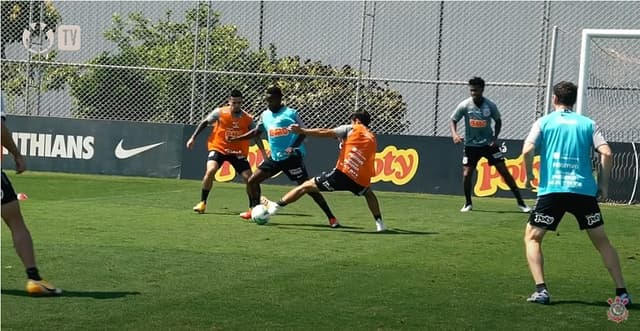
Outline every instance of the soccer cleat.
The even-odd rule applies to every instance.
[[[526,213],[530,213],[532,209],[527,205],[526,204],[522,205],[518,204],[518,208],[522,211],[520,212]]]
[[[376,231],[378,232],[382,232],[386,231],[386,227],[383,222],[382,220],[376,220]]]
[[[336,217],[332,217],[328,219],[329,223],[331,228],[336,228],[340,227],[340,224]]]
[[[203,214],[205,212],[206,208],[206,204],[203,200],[193,207],[193,211],[199,213],[199,214]]]
[[[472,204],[467,204],[463,206],[460,210],[460,212],[468,212],[472,210]]]
[[[539,292],[537,291],[532,294],[527,300],[528,302],[544,304],[549,304],[550,302],[550,296],[547,290],[545,289]]]
[[[245,212],[240,213],[239,216],[241,218],[247,220],[251,220],[251,209]]]
[[[62,289],[56,288],[50,283],[44,280],[37,281],[29,279],[26,285],[26,289],[28,294],[32,296],[54,296],[62,294]]]
[[[278,210],[282,208],[282,207],[275,202],[272,201],[263,196],[261,198],[261,203],[267,207],[267,211],[271,217],[272,216],[275,215],[278,211]]]
[[[632,304],[632,302],[630,294],[626,293],[623,293],[623,294],[619,296],[620,299],[623,304],[626,298],[627,301],[625,305],[628,309]]]

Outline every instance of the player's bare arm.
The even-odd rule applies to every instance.
[[[14,159],[16,166],[16,173],[20,174],[26,170],[26,162],[24,158],[18,149],[13,140],[11,132],[6,125],[4,118],[2,118],[1,125],[1,142],[2,146],[6,148],[10,154],[14,157]]]
[[[257,127],[252,129],[247,132],[246,133],[236,137],[230,137],[229,140],[230,142],[244,140],[252,139],[262,134],[262,129],[261,131],[260,126]]]
[[[598,145],[597,150],[600,154],[600,161],[601,171],[598,177],[598,185],[602,200],[608,198],[608,190],[610,175],[612,167],[612,152],[608,144],[603,144],[599,146]]]
[[[335,138],[337,137],[335,132],[333,129],[321,128],[301,128],[298,124],[294,124],[289,126],[289,130],[293,132],[302,135],[306,135],[316,137]]]
[[[186,144],[187,149],[192,149],[194,145],[195,141],[195,138],[210,124],[208,120],[204,119],[206,120],[201,121],[194,131],[190,138],[188,140]]]
[[[457,133],[457,121],[452,120],[450,123],[450,129],[452,134],[452,138],[454,143],[457,144],[461,143],[463,140],[461,136]]]
[[[523,146],[522,155],[524,159],[527,177],[525,180],[525,184],[530,187],[530,181],[534,179],[533,168],[533,159],[535,147],[533,143],[525,141]]]
[[[493,139],[490,145],[491,146],[495,145],[497,141],[499,135],[501,131],[502,123],[501,119],[494,119],[495,123],[494,128],[494,134]]]

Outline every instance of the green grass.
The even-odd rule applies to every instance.
[[[19,176],[9,174],[17,190],[30,196],[21,205],[34,239],[39,266],[43,276],[67,292],[59,298],[32,298],[24,295],[25,273],[14,251],[6,225],[2,230],[2,330],[82,330],[101,329],[124,330],[287,330],[512,329],[640,329],[640,304],[632,306],[628,321],[618,325],[608,320],[606,299],[612,296],[613,284],[597,253],[571,216],[566,216],[559,228],[560,235],[549,234],[544,243],[547,279],[554,304],[545,307],[524,302],[534,287],[524,258],[523,233],[526,216],[517,212],[514,199],[476,198],[473,213],[459,214],[462,197],[378,192],[378,196],[390,233],[378,234],[363,199],[347,193],[324,194],[345,228],[330,230],[320,210],[308,196],[289,206],[264,226],[247,223],[236,217],[247,205],[243,186],[236,184],[214,184],[207,214],[197,215],[190,210],[199,197],[199,181],[59,174],[30,172]],[[636,206],[603,206],[607,232],[618,250],[629,288],[640,302],[640,208]],[[263,193],[275,200],[290,187],[263,185]]]

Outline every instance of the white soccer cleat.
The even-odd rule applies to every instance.
[[[528,205],[524,204],[526,205],[518,205],[518,208],[522,211],[520,212],[526,213],[530,213],[532,209]]]
[[[376,226],[377,232],[382,232],[386,231],[386,227],[382,220],[378,221],[377,219],[376,222]]]
[[[466,204],[468,205],[464,205],[460,210],[460,212],[468,212],[472,210],[472,204]]]
[[[261,196],[261,203],[267,207],[267,212],[268,210],[269,215],[275,215],[281,207],[277,203],[270,200],[264,196]]]

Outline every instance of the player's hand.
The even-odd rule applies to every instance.
[[[451,138],[453,138],[453,142],[456,144],[462,143],[463,139],[460,135],[456,134]]]
[[[26,169],[26,162],[23,156],[21,155],[19,155],[14,157],[16,168],[16,173],[19,174],[25,171]]]
[[[285,152],[289,155],[293,153],[294,153],[294,148],[292,147],[287,147],[285,150]]]
[[[288,130],[297,134],[301,134],[302,132],[302,130],[298,124],[293,124],[288,127]]]
[[[599,187],[598,191],[598,195],[600,200],[603,201],[607,200],[609,196],[608,191],[608,187]]]
[[[194,145],[195,141],[193,137],[192,137],[187,141],[186,146],[188,149],[192,149]]]
[[[525,187],[526,189],[531,190],[535,188],[532,183],[532,182],[535,178],[536,177],[532,174],[528,174],[524,179]]]

